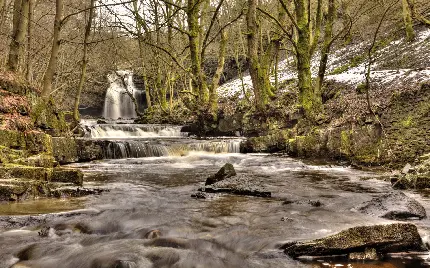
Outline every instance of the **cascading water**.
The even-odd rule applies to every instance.
[[[174,156],[182,156],[187,155],[191,152],[196,152],[216,154],[227,153],[240,153],[240,147],[241,139],[236,138],[232,139],[227,138],[219,139],[199,140],[188,138],[188,133],[181,131],[181,126],[149,124],[132,124],[128,121],[115,121],[104,124],[98,124],[94,121],[88,120],[82,122],[86,131],[85,138],[95,140],[102,145],[104,156],[107,159],[136,158],[147,157]]]
[[[133,81],[133,73],[129,71],[118,71],[108,75],[108,79],[110,83],[109,87],[106,94],[105,100],[103,117],[107,119],[111,119],[115,120],[119,118],[136,118],[137,116],[134,103],[131,97],[132,95],[135,100],[139,100],[141,92],[138,90],[136,88]]]
[[[139,138],[162,137],[182,137],[187,135],[187,133],[181,131],[182,126],[156,125],[132,124],[104,124],[100,125],[96,124],[94,125],[90,125],[86,127],[87,130],[86,137],[91,138],[102,139],[125,138]]]

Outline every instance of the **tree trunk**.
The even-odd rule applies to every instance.
[[[319,66],[318,74],[315,91],[316,97],[320,99],[322,92],[322,87],[324,80],[326,70],[327,66],[328,58],[333,40],[333,27],[336,14],[336,7],[335,0],[329,0],[329,4],[326,23],[325,27],[324,38],[324,42],[321,51],[321,56]]]
[[[60,34],[62,25],[63,0],[56,0],[56,11],[54,23],[54,29],[52,46],[50,58],[46,72],[45,71],[43,82],[42,97],[45,98],[49,97],[49,96],[52,91],[52,83],[54,75],[56,71],[58,55],[60,48]]]
[[[26,78],[28,82],[32,81],[33,74],[32,53],[31,54],[32,46],[32,23],[34,15],[34,0],[29,0],[28,20],[27,29],[27,58],[26,65],[27,63],[26,70]]]
[[[307,113],[312,111],[316,104],[315,97],[315,93],[312,85],[311,62],[311,35],[309,21],[309,9],[308,0],[296,0],[295,3],[297,23],[297,32],[298,36],[297,43],[297,61],[298,77],[299,95],[299,99],[303,107]]]
[[[415,38],[415,32],[413,28],[413,24],[411,14],[411,10],[409,5],[408,4],[407,0],[402,0],[402,11],[403,17],[406,33],[407,41],[413,41]]]
[[[140,36],[138,37],[139,47],[139,54],[141,62],[142,68],[142,73],[143,83],[146,99],[147,107],[150,108],[152,107],[151,97],[150,93],[150,89],[147,84],[147,78],[145,62],[144,55],[144,50],[143,46],[142,37]]]
[[[141,73],[143,81],[143,85],[146,98],[146,102],[147,106],[148,109],[152,107],[151,95],[150,94],[150,89],[148,86],[148,82],[145,63],[144,52],[144,37],[142,31],[142,27],[143,27],[145,31],[145,35],[146,35],[150,38],[150,34],[148,34],[149,30],[147,27],[146,22],[139,16],[139,12],[137,4],[137,0],[133,2],[133,6],[135,14],[136,20],[136,25],[139,49],[139,55],[141,63],[142,71]]]
[[[170,84],[170,73],[169,70],[165,76],[165,81],[164,85],[160,85],[160,104],[162,108],[163,111],[167,111],[168,107],[167,98],[167,92],[169,88]]]
[[[200,43],[199,36],[200,38],[199,15],[199,6],[201,5],[201,1],[197,0],[188,0],[187,11],[188,32],[190,54],[191,66],[193,78],[193,88],[195,88],[198,93],[198,97],[200,105],[205,105],[208,101],[209,97],[207,85],[206,81],[205,76],[201,67],[200,49]]]
[[[87,66],[88,60],[88,40],[91,32],[92,22],[94,14],[94,12],[95,0],[90,0],[90,6],[88,20],[86,26],[84,35],[83,52],[82,62],[81,69],[81,74],[79,84],[75,98],[73,116],[75,122],[79,122],[80,118],[79,113],[79,106],[81,93],[85,83]]]
[[[223,73],[225,61],[226,48],[227,40],[227,35],[224,30],[221,33],[221,38],[219,48],[218,63],[217,68],[212,80],[211,90],[210,95],[210,99],[211,109],[213,113],[216,113],[218,108],[218,100],[217,89],[219,86],[220,81],[222,73]]]
[[[430,20],[425,18],[422,14],[417,11],[415,7],[415,0],[406,0],[408,4],[410,9],[408,9],[412,12],[412,16],[419,21],[425,25],[429,27],[430,27]]]
[[[19,67],[20,60],[22,60],[24,52],[25,37],[27,29],[27,25],[28,21],[27,16],[29,12],[29,0],[15,0],[14,3],[13,22],[12,39],[10,45],[7,67],[9,71],[17,72]]]
[[[259,36],[260,28],[257,22],[257,0],[248,0],[247,26],[248,36],[247,34],[248,48],[248,57],[250,65],[249,70],[253,86],[254,96],[255,100],[255,104],[258,110],[261,111],[263,110],[268,101],[268,91],[270,87],[270,81],[267,76],[268,70],[261,67],[265,64],[260,65],[259,50]]]

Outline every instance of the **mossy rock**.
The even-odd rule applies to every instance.
[[[27,156],[27,155],[26,151],[20,150],[11,149],[11,148],[3,146],[0,146],[0,163],[1,163],[5,164],[14,162],[19,159],[21,159]]]
[[[396,224],[353,227],[331,236],[302,243],[302,242],[285,245],[285,253],[291,257],[308,256],[321,256],[344,255],[356,252],[363,252],[367,248],[373,248],[380,254],[408,251],[426,251],[416,226],[408,223],[396,223]]]
[[[26,133],[25,132],[26,149],[29,153],[34,154],[45,153],[52,154],[52,140],[51,136],[42,132],[31,131]]]
[[[83,179],[84,175],[83,175],[82,171],[81,171],[77,169],[55,168],[52,173],[51,182],[57,182],[72,183],[76,185],[82,186],[83,184]]]
[[[20,132],[18,131],[8,130],[4,130],[0,129],[0,146],[8,147],[14,149],[25,149],[26,147],[26,143],[24,135]]]
[[[61,136],[61,134],[68,132],[69,128],[65,118],[64,112],[57,110],[54,104],[53,100],[46,101],[40,98],[39,98],[34,101],[32,108],[31,117],[34,124],[38,127],[48,132],[53,136]]]
[[[252,137],[247,140],[241,144],[241,152],[247,153],[260,152],[265,152],[272,153],[284,151],[287,149],[288,140],[293,135],[289,131],[283,130],[278,131],[272,131],[269,135],[257,137]]]
[[[34,167],[19,165],[11,165],[10,164],[0,168],[0,174],[9,174],[10,177],[23,179],[26,180],[47,181],[46,182],[50,181],[52,174],[52,169],[48,168],[38,167]]]
[[[42,154],[32,156],[25,158],[21,158],[14,161],[13,162],[13,163],[26,166],[37,167],[52,168],[58,164],[52,155],[42,153]]]
[[[73,163],[78,161],[78,150],[77,145],[74,138],[64,137],[53,137],[52,140],[52,147],[53,155],[57,161],[61,164]]]

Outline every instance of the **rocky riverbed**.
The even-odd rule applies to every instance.
[[[71,212],[58,213],[58,207],[37,200],[19,217],[5,204],[0,207],[0,211],[7,215],[0,217],[0,267],[26,267],[58,267],[58,262],[67,267],[342,267],[427,267],[427,253],[424,247],[430,228],[430,221],[423,215],[409,219],[409,225],[387,225],[401,222],[380,216],[385,212],[409,209],[405,197],[397,192],[392,194],[390,183],[380,179],[378,174],[330,164],[318,165],[288,158],[259,154],[216,154],[192,152],[185,156],[106,160],[72,165],[85,173],[84,186],[111,190],[97,195],[68,199],[69,206],[64,206],[59,210]],[[314,239],[332,239],[330,235],[354,233],[357,229],[349,228],[362,228],[359,234],[372,233],[373,228],[385,228],[387,236],[363,236],[362,240],[366,243],[338,253],[348,253],[351,257],[327,258],[323,256],[296,259],[299,246],[312,244]],[[263,197],[236,195],[232,192],[210,193],[210,198],[200,199],[190,197],[200,188],[212,186],[206,185],[206,179],[219,171],[226,163],[230,163],[236,174],[226,178],[227,182],[246,179],[246,187],[261,187],[272,195]],[[398,195],[399,205],[395,207],[377,206],[377,209],[362,211],[361,207],[378,204],[375,199]],[[405,196],[419,203],[426,212],[430,207],[430,201],[423,195],[406,190]],[[390,251],[381,251],[383,239],[388,239],[391,246]],[[363,262],[363,256],[377,256],[376,260]],[[389,227],[359,227],[380,225]],[[411,250],[415,252],[411,253],[397,253]],[[405,242],[401,247],[398,241]]]

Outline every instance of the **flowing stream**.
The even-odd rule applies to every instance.
[[[88,138],[109,140],[110,144],[148,144],[147,150],[154,150],[158,146],[167,150],[157,154],[133,158],[127,153],[99,161],[71,165],[85,171],[85,187],[98,187],[110,190],[99,195],[82,198],[28,201],[23,204],[0,204],[0,267],[9,267],[18,260],[17,253],[31,245],[29,249],[19,255],[21,260],[28,259],[13,267],[62,267],[67,268],[112,267],[354,267],[362,268],[427,267],[425,257],[414,259],[407,257],[367,263],[346,263],[340,260],[296,261],[286,256],[278,248],[283,242],[320,238],[354,226],[387,223],[391,221],[364,215],[354,210],[355,207],[377,195],[390,191],[389,183],[380,180],[363,178],[376,178],[377,174],[334,165],[319,165],[281,156],[258,154],[239,154],[236,139],[195,140],[186,137],[179,132],[177,127],[167,126],[149,126],[128,124],[106,125],[90,124]],[[226,195],[216,195],[209,199],[194,199],[189,196],[205,183],[205,179],[227,162],[233,164],[237,173],[260,181],[272,194],[272,198],[266,198]],[[424,237],[428,234],[429,220],[415,221]],[[430,203],[425,197],[414,193],[407,193],[418,199],[428,210]],[[180,144],[183,150],[180,155],[168,150]],[[310,201],[319,201],[321,206],[312,206]]]
[[[84,187],[105,189],[101,195],[64,199],[43,199],[0,204],[0,268],[18,267],[47,268],[122,268],[152,267],[157,268],[262,267],[300,267],[405,268],[428,267],[427,255],[416,257],[411,255],[372,262],[351,262],[323,259],[297,261],[287,257],[278,247],[286,242],[321,238],[353,226],[379,224],[393,222],[359,213],[355,208],[373,197],[391,191],[389,183],[377,179],[377,174],[335,165],[310,163],[282,156],[240,153],[241,138],[196,139],[188,137],[188,133],[183,133],[180,126],[162,125],[137,125],[128,119],[136,117],[132,96],[138,97],[140,93],[134,86],[132,74],[128,72],[117,72],[110,77],[111,85],[106,94],[104,117],[108,120],[104,125],[91,120],[82,122],[86,131],[85,137],[103,146],[104,160],[70,165],[85,171]],[[266,198],[216,194],[207,199],[190,198],[205,183],[206,179],[226,163],[233,163],[237,173],[259,183],[272,193],[272,198]],[[429,237],[430,220],[415,221],[423,238]],[[408,192],[430,211],[430,202],[425,194]]]

